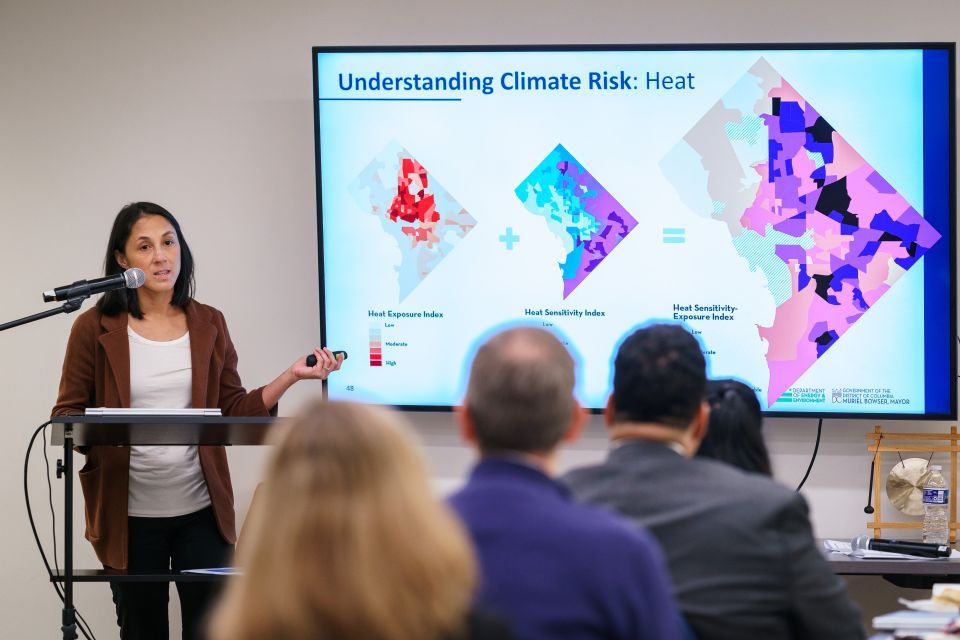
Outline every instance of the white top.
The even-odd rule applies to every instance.
[[[193,513],[210,505],[210,498],[200,464],[196,446],[131,446],[128,500],[128,515],[142,517],[171,517]],[[130,396],[132,408],[187,408],[192,404],[192,371],[189,332],[174,340],[162,342],[147,339],[137,334],[128,326],[130,358]]]

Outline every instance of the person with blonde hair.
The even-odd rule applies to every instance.
[[[321,640],[433,640],[510,637],[495,621],[470,614],[477,569],[468,538],[456,519],[431,493],[424,464],[400,417],[388,411],[349,403],[317,401],[307,407],[280,436],[268,467],[257,510],[253,510],[236,558],[242,574],[231,579],[211,622],[211,640]]]

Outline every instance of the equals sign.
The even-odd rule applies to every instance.
[[[665,244],[680,244],[685,242],[685,228],[664,227],[662,231],[662,242]]]

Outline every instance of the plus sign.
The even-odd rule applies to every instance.
[[[514,244],[520,240],[519,236],[513,233],[512,227],[506,227],[505,234],[500,236],[499,240],[505,244],[507,250],[512,250]]]

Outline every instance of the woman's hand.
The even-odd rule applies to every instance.
[[[263,388],[262,393],[263,403],[268,409],[274,407],[286,391],[299,380],[308,379],[314,379],[325,380],[334,371],[339,370],[342,364],[342,357],[335,357],[330,349],[325,348],[321,349],[317,348],[311,355],[315,356],[317,360],[316,364],[311,367],[306,364],[307,355],[300,358],[279,376]]]
[[[339,370],[343,362],[342,356],[336,357],[328,347],[314,349],[313,354],[317,360],[316,364],[312,367],[306,365],[306,356],[300,358],[291,366],[290,370],[297,380],[308,379],[314,379],[325,380],[334,371]]]

